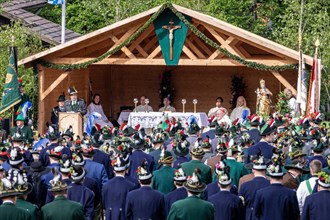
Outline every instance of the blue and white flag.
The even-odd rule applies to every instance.
[[[60,5],[63,4],[64,0],[48,0],[48,4],[56,5]]]
[[[27,114],[27,111],[31,109],[32,105],[33,104],[29,101],[26,101],[22,106],[22,112],[21,112],[23,116],[23,118],[26,118]]]
[[[303,58],[302,67],[302,71],[301,88],[301,94],[300,98],[301,96],[300,108],[302,112],[302,114],[305,114],[307,105],[307,83],[305,65],[304,59]]]
[[[93,125],[94,120],[98,118],[99,120],[102,117],[100,113],[96,112],[93,112],[93,113],[89,115],[88,121],[86,125],[86,133],[89,135],[91,135],[92,130],[94,123]]]

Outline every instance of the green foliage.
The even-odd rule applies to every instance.
[[[242,76],[233,75],[231,79],[231,97],[230,102],[232,111],[235,107],[236,108],[237,99],[240,95],[241,96],[245,97],[245,92],[247,88],[246,84]]]
[[[9,62],[9,54],[10,56],[9,46],[12,44],[11,41],[13,35],[15,38],[15,45],[18,51],[18,60],[22,59],[36,53],[41,51],[43,49],[41,40],[36,36],[32,35],[25,30],[19,23],[14,23],[9,26],[0,26],[0,74],[1,84],[3,84],[5,79]],[[34,94],[38,93],[38,88],[34,85],[33,74],[32,69],[25,69],[22,65],[18,70],[18,77],[22,79],[25,86],[25,90],[26,94],[30,97],[30,99],[34,97]],[[3,116],[8,117],[10,114],[10,112],[6,112]],[[3,91],[2,85],[0,88],[0,95]],[[32,103],[36,105],[36,103]]]
[[[288,105],[289,99],[287,95],[286,95],[284,91],[282,91],[278,94],[277,101],[276,108],[275,108],[278,113],[283,116],[286,116],[284,115],[289,114],[290,116],[290,112],[289,103]]]
[[[168,97],[171,101],[173,106],[173,101],[175,97],[175,90],[173,87],[171,79],[171,75],[172,75],[171,71],[167,71],[162,74],[162,78],[161,80],[159,93],[160,101],[160,106],[162,106],[164,98]]]
[[[319,50],[319,58],[321,58],[324,66],[322,73],[321,104],[325,104],[328,102],[329,98],[326,92],[326,87],[329,87],[329,76],[330,54],[330,1],[326,0],[304,0],[303,27],[303,34],[302,49],[304,53],[313,56],[315,52],[315,40],[319,37],[321,44]],[[300,6],[301,0],[287,0],[283,2],[284,5],[282,14],[278,15],[274,24],[271,39],[295,50],[298,50],[298,35],[300,11]]]

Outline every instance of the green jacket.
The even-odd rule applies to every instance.
[[[33,133],[32,129],[28,126],[25,126],[25,124],[21,130],[23,138],[27,140],[29,144],[31,144],[32,145],[34,140],[33,137]],[[14,136],[14,133],[16,133],[18,127],[16,126],[14,127],[13,127],[11,132],[11,136]]]
[[[243,163],[238,162],[234,159],[230,158],[227,158],[225,161],[226,165],[230,167],[230,176],[232,180],[232,184],[238,187],[239,181],[240,178],[245,175],[248,174],[248,170],[245,167]]]
[[[39,208],[35,205],[29,202],[22,199],[17,199],[16,204],[16,206],[23,209],[28,211],[31,215],[31,220],[39,220],[41,218],[40,213],[40,212]]]
[[[17,220],[15,219],[24,220],[30,220],[32,219],[31,214],[27,211],[23,209],[18,207],[15,205],[11,203],[5,203],[0,206],[0,219],[3,220]]]
[[[59,196],[55,198],[53,202],[49,203],[42,207],[42,219],[45,220],[83,220],[85,219],[82,205],[76,202],[68,200],[65,196]]]
[[[214,218],[214,211],[215,213],[214,207],[211,203],[203,200],[196,196],[190,196],[185,199],[181,200],[180,200],[172,204],[167,220],[213,220]]]
[[[212,175],[211,168],[200,161],[198,160],[191,160],[191,161],[183,163],[182,164],[181,166],[187,177],[188,176],[192,176],[193,173],[196,168],[198,168],[201,170],[201,174],[200,177],[202,182],[206,184],[208,184],[212,182]]]
[[[152,184],[151,186],[152,188],[161,192],[166,195],[167,194],[172,191],[176,189],[175,184],[174,186],[173,180],[175,169],[170,166],[164,166],[158,170],[154,171],[153,174]]]

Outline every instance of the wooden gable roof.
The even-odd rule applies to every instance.
[[[20,21],[27,29],[33,33],[37,33],[41,40],[47,43],[57,45],[61,43],[61,25],[52,22],[28,11],[26,9],[36,8],[41,7],[47,4],[47,0],[12,0],[1,5],[1,16],[6,18],[9,20]],[[82,35],[66,28],[66,41],[69,41],[78,37]]]
[[[297,64],[299,59],[299,53],[296,51],[247,31],[212,17],[177,5],[173,5],[176,10],[192,18],[191,23],[208,37],[231,53],[247,60],[270,65]],[[19,61],[19,65],[24,65],[29,68],[32,62],[38,59],[44,59],[56,63],[66,64],[81,63],[92,59],[119,45],[127,39],[147,21],[151,15],[157,12],[161,6],[154,8],[85,35],[61,45],[52,48]],[[103,60],[95,64],[132,65],[165,65],[161,50],[153,25],[150,25],[142,34],[129,45],[124,47],[119,51]],[[179,65],[222,66],[243,66],[243,65],[227,57],[216,49],[208,45],[189,30],[183,47],[183,51],[180,58]],[[312,65],[312,57],[304,55],[305,60],[307,64]]]

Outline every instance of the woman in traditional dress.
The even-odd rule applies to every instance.
[[[95,119],[94,123],[97,124],[98,124],[102,127],[105,127],[103,126],[107,125],[112,127],[113,126],[111,122],[110,122],[106,116],[103,111],[102,105],[100,103],[100,94],[97,93],[93,95],[93,102],[89,104],[88,109],[88,115],[92,114],[94,112],[98,112],[102,117],[99,119]]]
[[[239,96],[237,99],[237,103],[236,106],[231,113],[230,118],[231,121],[235,121],[238,117],[239,120],[243,120],[247,118],[250,114],[250,109],[247,107],[245,98],[243,96]]]

